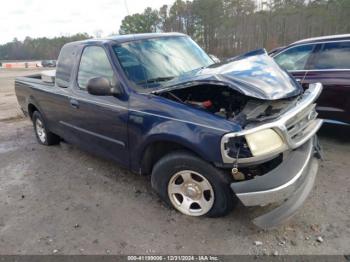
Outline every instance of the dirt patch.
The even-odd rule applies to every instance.
[[[18,115],[11,117],[0,119],[0,122],[6,123],[10,123],[20,121],[24,119],[25,118],[22,114],[20,115],[19,113]]]

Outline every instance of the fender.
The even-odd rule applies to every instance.
[[[199,127],[194,124],[184,124],[183,122],[169,121],[164,121],[155,123],[153,122],[149,130],[139,130],[138,134],[134,133],[137,128],[133,125],[129,125],[135,135],[129,143],[130,147],[130,165],[133,170],[140,170],[142,160],[147,148],[155,142],[170,142],[178,145],[194,153],[204,160],[210,162],[221,162],[220,140],[224,132],[214,129]],[[159,120],[154,118],[148,120]]]
[[[44,111],[39,104],[34,96],[32,94],[27,98],[26,105],[26,109],[28,110],[30,104],[31,104],[36,107],[44,119],[47,124],[49,122],[46,116],[45,117],[45,113]],[[29,111],[28,112],[29,114]]]

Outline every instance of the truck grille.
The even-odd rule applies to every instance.
[[[317,122],[316,118],[318,114],[317,113],[315,109],[316,105],[317,104],[312,104],[298,114],[287,121],[285,125],[287,130],[285,134],[289,137],[288,138],[287,140],[292,142],[292,144],[299,144],[303,139],[306,136],[310,133]]]

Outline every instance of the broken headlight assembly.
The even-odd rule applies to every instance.
[[[235,159],[238,158],[244,158],[251,157],[253,156],[246,140],[244,136],[240,136],[242,137],[233,137],[228,140],[227,143],[224,144],[225,152],[226,150],[228,156]]]
[[[248,163],[257,160],[262,160],[267,159],[284,151],[287,147],[282,138],[275,130],[271,128],[259,130],[258,131],[239,136],[224,136],[222,140],[221,146],[224,163]]]

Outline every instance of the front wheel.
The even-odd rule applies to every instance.
[[[230,187],[230,178],[224,174],[219,170],[203,160],[185,151],[179,151],[167,155],[157,162],[153,169],[151,181],[153,187],[164,201],[182,213],[191,216],[201,216],[205,215],[211,217],[219,217],[228,214],[233,208],[237,201]]]

